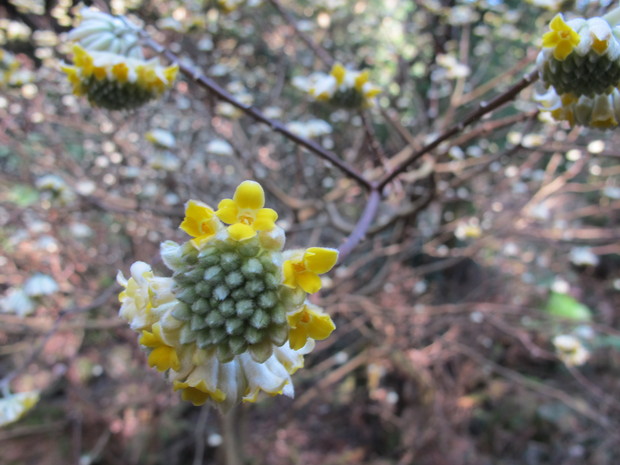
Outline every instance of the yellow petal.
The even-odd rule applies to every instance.
[[[262,208],[256,213],[256,218],[253,223],[254,229],[258,231],[269,231],[275,227],[275,221],[277,220],[278,216],[275,210],[267,208]]]
[[[217,225],[214,221],[215,212],[205,204],[201,202],[193,200],[190,200],[186,205],[186,215],[183,222],[181,223],[180,228],[192,237],[196,237],[209,236],[215,234]]]
[[[312,312],[311,320],[308,324],[308,333],[310,338],[317,340],[322,340],[328,338],[335,329],[335,325],[329,315],[325,313]]]
[[[99,80],[102,80],[107,77],[107,71],[105,67],[95,67],[93,71],[94,76]]]
[[[317,274],[322,274],[327,272],[336,264],[338,257],[338,250],[329,248],[312,247],[306,250],[304,257],[304,264],[307,270]]]
[[[259,209],[263,207],[265,202],[264,190],[260,184],[254,181],[249,181],[249,180],[241,183],[237,188],[233,197],[233,198],[239,209]]]
[[[294,266],[292,260],[286,260],[283,264],[283,285],[284,285],[290,288],[295,288],[297,285]]]
[[[149,366],[154,367],[160,371],[165,371],[169,369],[179,370],[180,366],[180,362],[176,351],[171,346],[161,346],[154,349],[150,354],[147,361],[148,361]]]
[[[311,294],[317,292],[321,287],[321,281],[320,277],[316,274],[311,272],[307,272],[296,273],[295,277],[298,285],[306,292]]]
[[[554,58],[560,61],[565,60],[567,56],[571,54],[574,47],[569,43],[565,41],[561,41],[556,47],[553,52]]]
[[[175,80],[178,73],[179,68],[178,65],[174,65],[169,67],[164,70],[164,75],[166,79],[167,79],[169,84],[172,84]]]
[[[210,398],[216,402],[221,402],[225,400],[226,394],[220,390],[210,391],[204,381],[200,381],[199,383],[192,385],[185,382],[176,381],[172,384],[175,391],[182,390],[182,399],[191,402],[196,406],[204,404]]]
[[[224,199],[218,204],[218,209],[215,213],[219,219],[225,223],[230,224],[236,223],[238,221],[237,217],[238,213],[238,209],[237,205],[234,200],[230,199]]]
[[[339,85],[340,85],[344,82],[344,78],[346,74],[346,69],[340,64],[338,63],[333,66],[331,71],[330,73],[336,80],[338,84]]]
[[[289,344],[292,350],[298,350],[302,348],[306,343],[308,338],[307,331],[303,328],[298,328],[289,330]]]
[[[228,227],[228,232],[230,236],[233,240],[240,241],[246,240],[252,238],[257,234],[255,229],[248,225],[241,223],[236,223]]]
[[[112,69],[113,74],[119,82],[123,83],[127,82],[128,78],[128,74],[129,70],[128,66],[124,63],[119,63],[115,65],[114,65]]]
[[[354,85],[357,90],[361,92],[362,90],[363,85],[369,80],[369,71],[365,70],[358,75],[355,80],[355,84]]]
[[[364,95],[367,98],[371,98],[381,93],[381,89],[376,87],[373,87],[365,92]]]

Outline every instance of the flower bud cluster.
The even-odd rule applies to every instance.
[[[178,66],[163,67],[157,58],[145,61],[139,41],[138,29],[124,18],[111,16],[94,10],[84,9],[82,13],[83,21],[81,25],[71,31],[67,37],[77,42],[73,48],[73,65],[63,65],[62,70],[67,74],[75,95],[86,96],[93,106],[114,110],[133,109],[161,96],[163,92],[172,87],[178,71]]]
[[[380,93],[380,89],[376,86],[369,82],[369,71],[367,70],[362,72],[349,69],[337,63],[332,68],[329,74],[320,73],[316,73],[308,77],[298,77],[294,79],[293,84],[298,88],[308,93],[314,100],[328,102],[336,107],[349,108],[362,108],[372,106],[374,97]]]
[[[554,119],[568,121],[572,125],[581,125],[605,129],[617,127],[618,121],[614,108],[618,85],[620,85],[620,27],[611,24],[601,16],[588,19],[578,18],[567,21],[558,13],[550,23],[550,30],[543,35],[543,48],[537,58],[537,65],[541,79],[547,90],[535,98],[542,103],[541,109],[551,112]]]
[[[225,410],[241,401],[255,402],[260,393],[293,395],[291,374],[303,365],[303,356],[312,350],[315,340],[326,339],[335,327],[329,315],[307,301],[307,294],[316,292],[322,287],[319,275],[331,270],[337,259],[337,250],[316,247],[305,250],[282,251],[286,234],[275,224],[277,212],[264,207],[264,192],[258,183],[246,181],[237,188],[233,199],[222,199],[216,211],[199,201],[190,201],[186,206],[186,216],[180,227],[193,238],[183,244],[167,241],[161,245],[162,260],[171,272],[171,277],[156,277],[148,263],[138,262],[132,265],[129,280],[119,274],[118,281],[126,289],[120,294],[121,314],[140,335],[139,342],[148,352],[148,363],[166,374],[183,398],[197,405],[210,402]]]
[[[145,59],[139,41],[139,28],[122,17],[117,17],[92,9],[84,8],[79,12],[82,18],[79,26],[71,30],[68,34],[68,39],[78,44],[83,48],[90,51],[101,51],[139,59]]]

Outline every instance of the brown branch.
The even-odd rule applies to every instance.
[[[375,188],[373,188],[370,192],[365,208],[358,222],[353,230],[339,250],[339,262],[341,262],[359,243],[364,237],[377,213],[381,198],[380,191]]]
[[[231,104],[256,120],[268,126],[274,131],[281,134],[293,142],[309,150],[321,158],[335,166],[348,176],[352,178],[369,190],[373,189],[373,183],[368,180],[347,163],[340,159],[335,153],[326,150],[315,142],[300,136],[292,132],[282,123],[268,118],[261,112],[250,105],[246,105],[240,102],[232,95],[221,87],[214,81],[204,75],[197,69],[181,60],[174,54],[149,37],[146,32],[142,30],[142,37],[145,45],[149,47],[159,54],[164,56],[173,63],[177,65],[184,75],[223,100]]]
[[[468,126],[499,107],[515,98],[521,91],[533,83],[538,79],[538,71],[536,70],[522,77],[519,82],[503,93],[499,95],[489,102],[481,102],[476,110],[475,110],[461,122],[453,126],[440,135],[433,141],[414,153],[381,180],[379,181],[378,186],[380,191],[395,178],[419,158],[432,150],[446,140],[452,137],[462,131]]]
[[[295,32],[308,47],[312,49],[313,52],[323,64],[329,67],[333,66],[335,61],[326,50],[314,42],[309,36],[298,28],[297,21],[290,12],[287,11],[278,0],[269,0],[271,4],[275,7],[278,12],[289,24],[293,28]]]

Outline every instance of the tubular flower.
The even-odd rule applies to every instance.
[[[89,8],[82,8],[80,12],[81,20],[80,24],[69,32],[68,36],[69,40],[76,42],[83,48],[92,51],[102,51],[116,54],[143,60],[144,58],[139,41],[139,28],[123,17],[115,17],[105,13]]]
[[[285,262],[297,259],[282,251],[285,239],[284,231],[275,224],[276,212],[264,207],[264,192],[258,183],[246,180],[237,189],[233,198],[220,202],[220,208],[215,212],[203,203],[192,200],[186,204],[186,215],[180,227],[193,238],[182,244],[168,241],[161,244],[161,258],[171,272],[172,277],[156,277],[147,263],[138,262],[131,266],[131,278],[126,279],[119,273],[119,283],[126,288],[120,295],[121,305],[120,315],[129,321],[131,328],[140,333],[139,343],[148,351],[148,364],[165,373],[183,399],[199,405],[209,402],[225,410],[240,402],[255,402],[260,394],[293,396],[292,374],[303,365],[303,356],[313,349],[315,339],[325,339],[335,329],[330,317],[319,308],[306,302],[307,291],[296,282],[307,283],[308,279],[295,275],[286,281]],[[298,273],[325,273],[336,263],[337,250],[315,248],[299,252]],[[221,220],[232,224],[225,228]]]
[[[189,235],[196,239],[191,240],[193,244],[198,246],[203,242],[208,240],[217,233],[221,224],[215,215],[215,213],[211,208],[199,201],[190,200],[186,206],[186,215],[184,220],[179,227]]]
[[[73,93],[78,96],[86,96],[93,106],[114,110],[131,109],[136,108],[162,95],[164,91],[172,87],[178,71],[177,65],[164,68],[156,58],[147,61],[103,51],[88,51],[78,45],[74,45],[74,66],[62,65],[62,69],[67,75],[69,80],[73,87]]]
[[[239,185],[234,194],[233,199],[224,199],[218,204],[218,209],[215,213],[219,219],[226,223],[231,225],[228,229],[230,235],[238,240],[244,240],[254,237],[258,231],[269,231],[274,229],[277,218],[277,214],[274,210],[267,208],[263,208],[265,203],[264,191],[260,185],[253,181],[245,181]]]
[[[380,93],[380,89],[369,82],[369,71],[366,70],[362,72],[349,69],[338,63],[331,68],[330,74],[318,73],[314,74],[307,78],[301,78],[299,77],[294,80],[294,85],[302,90],[306,91],[314,100],[321,101],[325,101],[339,107],[352,108],[360,108],[372,106],[374,97]]]
[[[557,14],[550,23],[550,28],[551,30],[543,35],[543,47],[552,49],[555,58],[561,61],[571,54],[573,50],[580,42],[580,36],[574,29],[565,22],[561,14]]]
[[[291,288],[300,287],[304,292],[311,293],[317,292],[321,287],[321,281],[318,275],[328,272],[336,263],[338,256],[338,251],[334,249],[314,247],[306,250],[297,250],[284,253],[286,259],[283,266],[284,278],[284,285]]]
[[[560,97],[552,87],[546,93],[538,94],[534,97],[540,104],[541,109],[545,111],[549,111],[552,117],[558,121],[567,121],[571,126],[580,125],[604,130],[618,127],[620,120],[620,92],[615,88],[611,93],[596,95],[592,98],[585,96],[577,98],[569,94],[566,94]]]
[[[571,94],[577,97],[584,95],[592,98],[596,95],[609,93],[620,84],[620,28],[609,24],[605,19],[598,17],[588,19],[578,18],[565,22],[559,13],[550,23],[551,31],[543,35],[543,48],[537,58],[537,66],[543,82],[547,87],[553,86],[558,94]]]
[[[290,329],[289,338],[291,349],[300,349],[306,344],[308,339],[321,340],[326,339],[334,330],[335,326],[330,316],[324,312],[321,308],[309,303],[307,301],[301,309],[287,316]]]

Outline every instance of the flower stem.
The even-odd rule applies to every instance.
[[[224,465],[243,465],[244,461],[241,445],[241,441],[239,439],[240,432],[239,417],[239,406],[234,406],[231,410],[221,415],[221,427],[223,439],[224,457]]]

